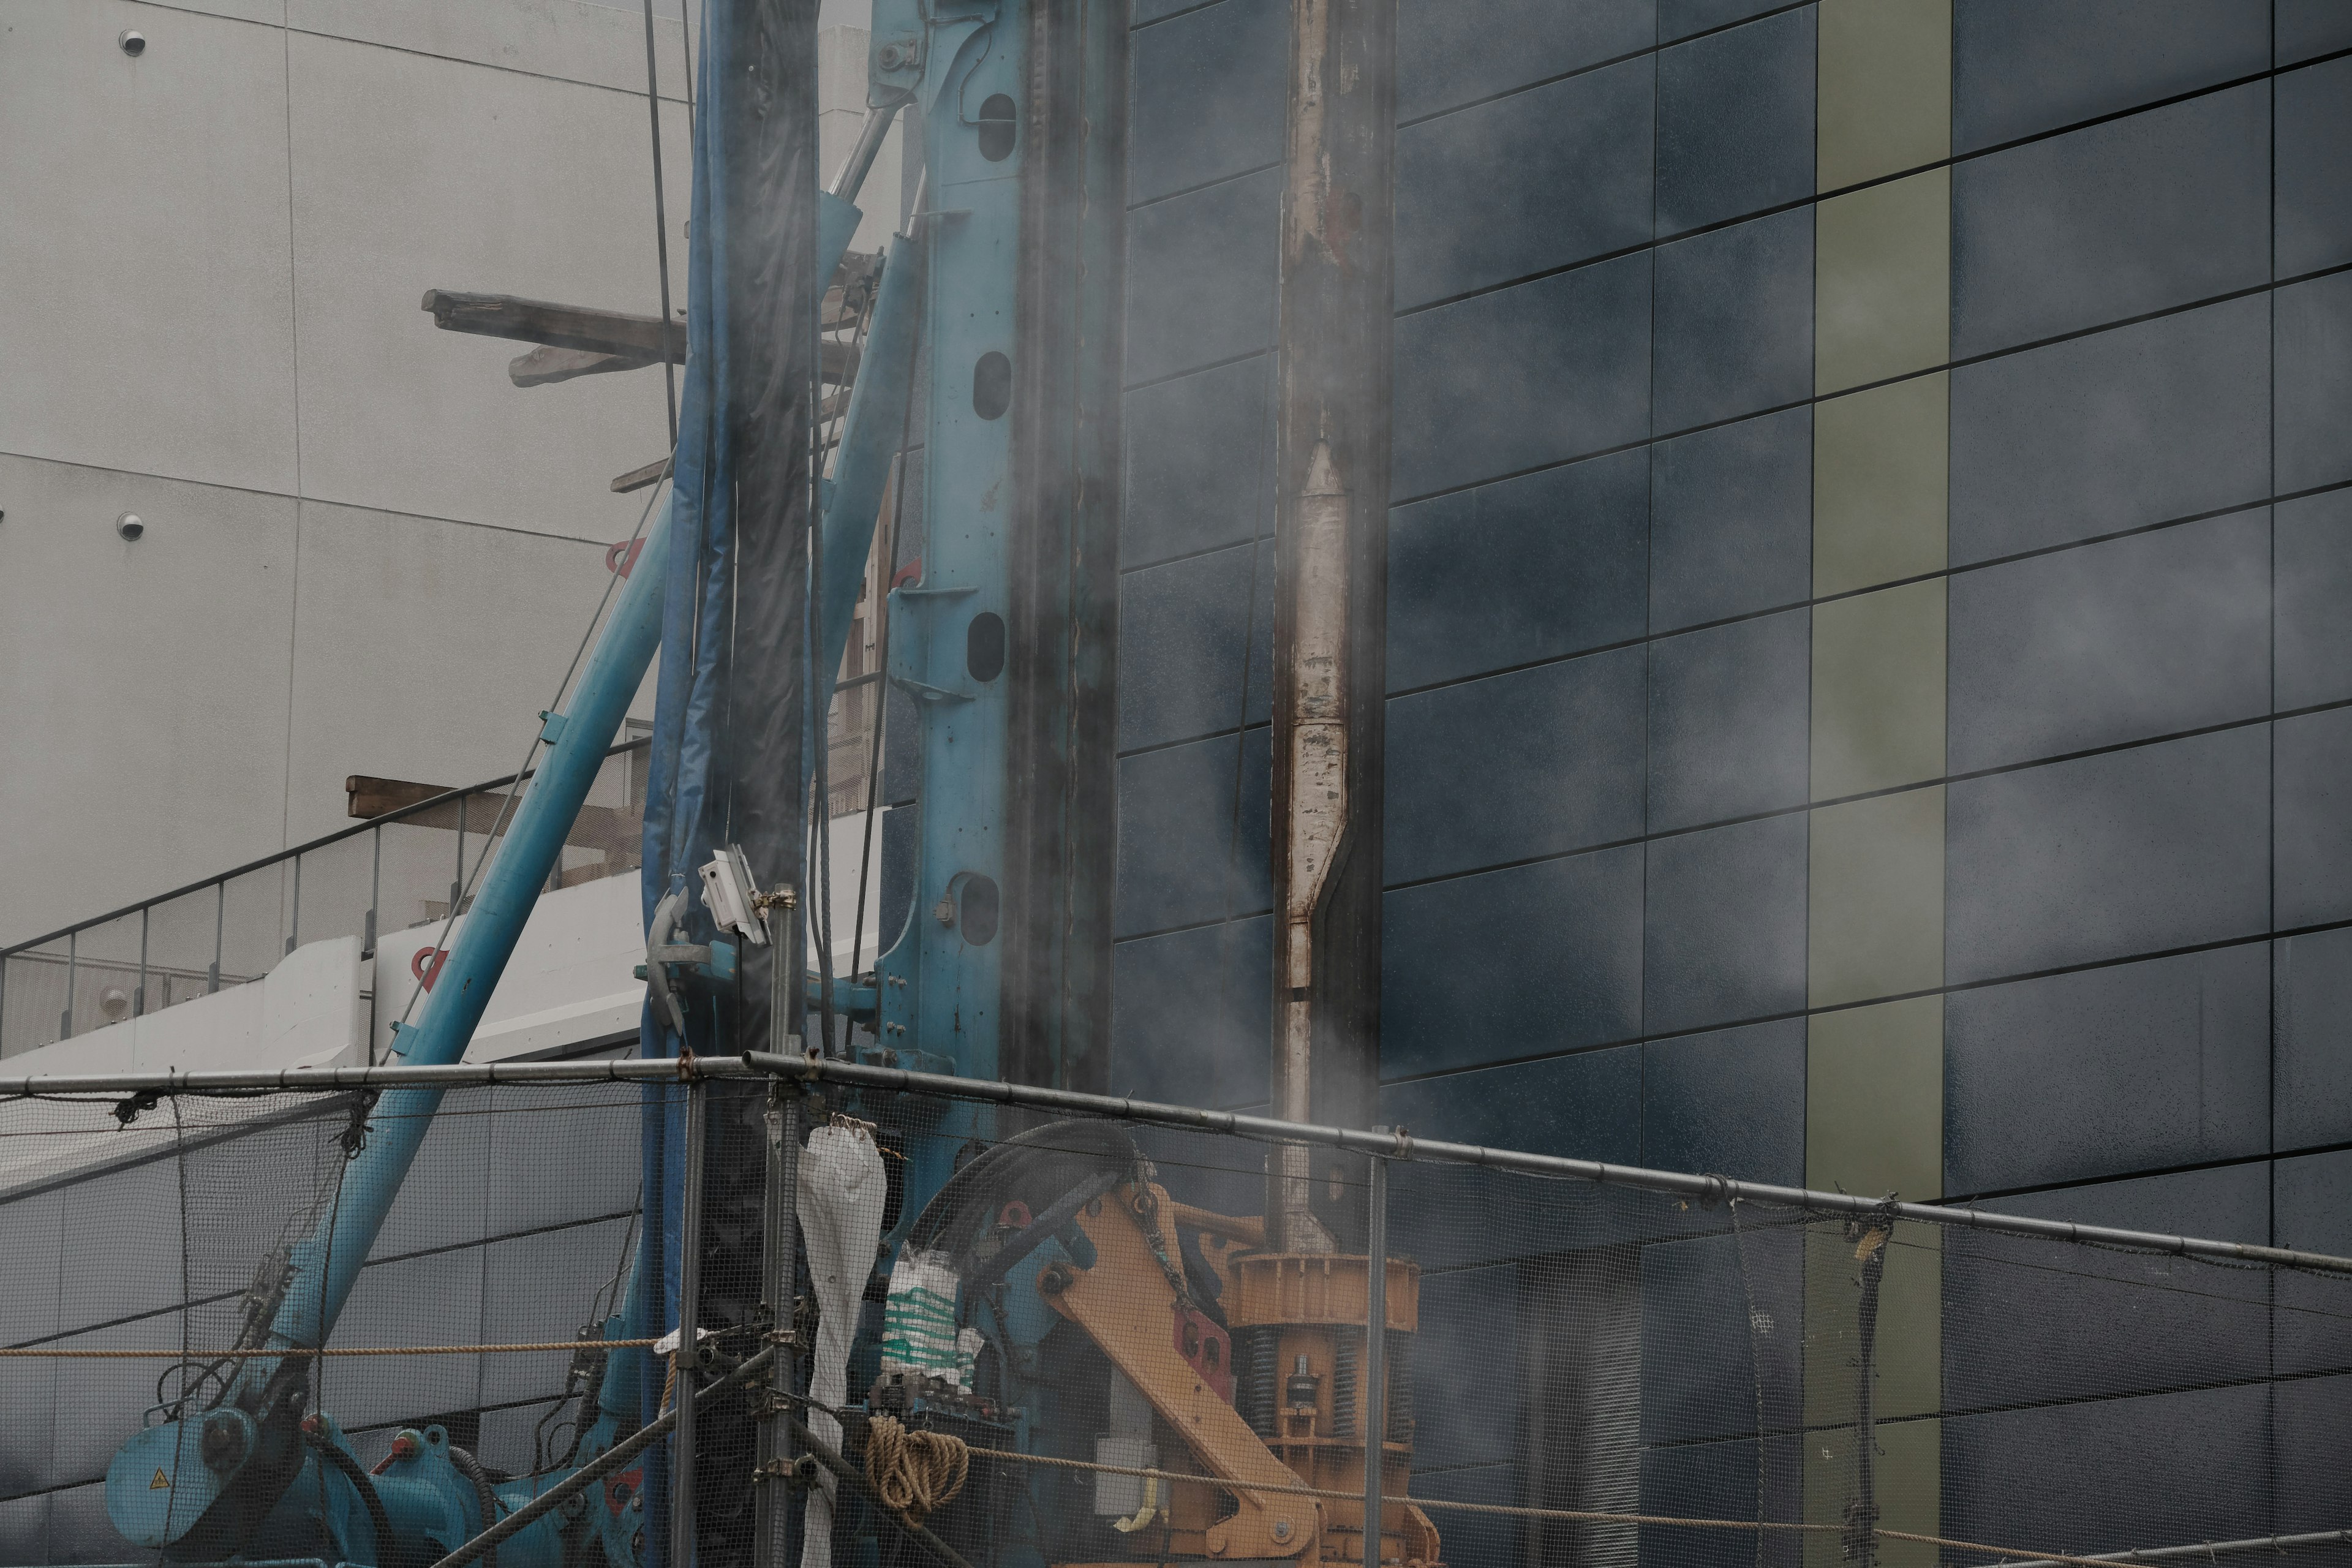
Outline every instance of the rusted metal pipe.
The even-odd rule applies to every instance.
[[[1276,910],[1272,1098],[1279,1120],[1364,1122],[1374,1120],[1378,1069],[1385,528],[1389,487],[1395,0],[1297,0],[1293,13],[1280,274],[1276,433],[1273,879]],[[1313,1154],[1307,1145],[1284,1145],[1272,1154],[1267,1206],[1276,1246],[1293,1252],[1336,1251],[1335,1226],[1360,1226],[1355,1208],[1318,1217]]]

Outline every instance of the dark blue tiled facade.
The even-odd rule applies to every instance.
[[[1812,8],[1691,1],[1560,6],[1409,0],[1401,12],[1396,454],[1391,542],[1388,1059],[1395,1076],[1727,1027],[1802,1011],[1813,437]],[[2231,0],[2168,0],[2158,26],[2126,0],[1963,0],[1954,26],[1949,458],[1948,984],[1995,987],[1954,1008],[1955,1042],[2022,976],[2346,921],[2351,849],[2334,782],[2352,736],[2326,709],[2352,698],[2352,207],[2336,190],[2352,82],[2352,34],[2327,6],[2284,1],[2272,8]],[[1167,975],[1200,962],[1176,937],[1218,924],[1263,931],[1269,504],[1269,391],[1285,11],[1263,0],[1137,9],[1123,622],[1121,973]],[[2161,1090],[2229,1100],[2198,1142],[2108,1157],[2087,1128],[2046,1175],[1959,1175],[1977,1116],[2003,1121],[2024,1108],[1955,1095],[1955,1185],[2004,1187],[2244,1152],[2241,1057],[2282,1059],[2294,1031],[2259,997],[2255,1045],[2232,1023],[2231,1084]],[[2086,1084],[2124,1073],[2072,1036]]]
[[[2352,20],[2327,0],[1954,0],[1948,155],[1889,172],[1948,180],[1948,269],[1931,283],[1944,351],[1872,384],[1941,379],[1932,563],[1874,580],[1935,587],[1934,758],[1853,796],[1941,789],[1928,979],[1825,1004],[1817,997],[1827,826],[1847,795],[1823,786],[1823,659],[1853,588],[1818,587],[1842,384],[1825,384],[1832,205],[1850,198],[1816,185],[1828,32],[1815,5],[1730,0],[1402,0],[1381,1048],[1385,1115],[1428,1134],[1800,1184],[1820,1132],[1808,1032],[1835,1008],[1932,999],[1942,1194],[2111,1224],[2352,1250]],[[1267,471],[1280,77],[1205,65],[1282,35],[1263,0],[1216,0],[1160,22],[1139,5],[1129,325],[1121,850],[1117,1087],[1242,1106],[1264,1095],[1269,981],[1265,858]],[[1926,1445],[1948,1499],[2014,1497],[2040,1456],[2166,1425],[2201,1434],[2152,1456],[2127,1486],[2174,1530],[2243,1535],[2323,1522],[2339,1479],[2284,1479],[2291,1434],[2339,1441],[2324,1381],[2271,1386],[2271,1368],[2352,1366],[2352,1345],[2272,1343],[2268,1315],[2227,1298],[2130,1331],[2150,1359],[2116,1355],[2116,1328],[1970,1296],[1960,1258],[1942,1298],[1942,1425]],[[1700,1428],[1645,1384],[1642,1503],[1707,1514],[1795,1511],[1802,1453],[1747,1423]],[[1496,1300],[1534,1240],[1507,1226],[1492,1237],[1428,1237],[1424,1263]],[[1510,1457],[1464,1435],[1435,1468],[1463,1497],[1524,1500]],[[2256,1453],[2235,1503],[2189,1521],[2165,1501],[2206,1455]],[[1953,1508],[1946,1534],[2115,1547],[2050,1520]],[[1641,1279],[1714,1278],[1720,1237],[1644,1247]],[[1647,1531],[1643,1554],[1754,1563],[1755,1543]],[[1192,116],[1234,117],[1198,146],[1158,146]],[[1688,1375],[1773,1383],[1747,1362]]]

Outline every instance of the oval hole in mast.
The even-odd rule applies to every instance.
[[[981,357],[974,365],[972,401],[975,413],[983,419],[993,420],[1002,416],[1009,405],[1012,390],[1012,370],[1009,360],[1003,353],[992,351]]]
[[[967,634],[967,664],[969,672],[975,682],[985,683],[992,680],[1002,673],[1006,660],[1007,635],[1003,619],[992,612],[982,612],[969,623]]]
[[[968,873],[959,879],[961,884],[958,904],[961,935],[971,946],[983,946],[992,942],[999,929],[1001,910],[1000,890],[993,879],[980,873]]]
[[[1002,162],[1010,155],[1015,146],[1017,110],[1014,101],[1009,95],[999,93],[989,96],[982,105],[977,121],[979,148],[984,159],[992,162]]]

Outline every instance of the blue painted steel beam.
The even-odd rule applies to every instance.
[[[395,1036],[395,1053],[413,1064],[441,1064],[461,1059],[493,992],[659,644],[669,507],[665,504],[599,637],[566,710],[547,719],[543,731],[551,742],[436,977],[416,1025]],[[273,1348],[316,1347],[331,1328],[403,1183],[441,1098],[439,1089],[408,1089],[387,1095],[373,1118],[369,1142],[347,1170],[331,1215],[292,1254],[294,1279],[269,1333]]]
[[[1027,0],[880,0],[876,8],[873,100],[912,87],[925,106],[927,272],[922,579],[891,594],[890,680],[909,696],[920,731],[916,885],[907,926],[879,963],[879,1047],[950,1062],[960,1077],[998,1079],[1005,803],[1007,786],[1009,563],[1017,285],[1029,26]],[[986,1111],[961,1106],[949,1110],[937,1136],[910,1142],[907,1214],[946,1180],[961,1134],[987,1131]],[[919,84],[883,69],[877,51],[909,32],[923,38]]]

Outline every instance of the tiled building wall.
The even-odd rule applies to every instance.
[[[1430,1135],[2337,1250],[2352,1249],[2352,10],[2323,0],[1401,0],[1394,506],[1391,521],[1383,1069],[1390,1114]],[[1137,0],[1122,616],[1117,1091],[1244,1106],[1265,1092],[1271,345],[1287,7],[1281,0]],[[2210,1536],[2315,1527],[2352,1508],[2294,1469],[2328,1384],[2261,1384],[2271,1348],[2232,1343],[2216,1389],[2212,1339],[2185,1329],[2162,1365],[2085,1402],[2015,1414],[2019,1319],[1946,1290],[1930,1268],[1890,1289],[1883,1501],[1896,1528],[1993,1531],[1949,1506],[2041,1446],[2173,1423],[2204,1432],[2135,1468],[2115,1506],[2179,1492],[2186,1466],[2250,1466]],[[1752,1508],[1755,1439],[1733,1436],[1717,1467],[1698,1500]],[[1806,1508],[1839,1506],[1808,1465]]]

